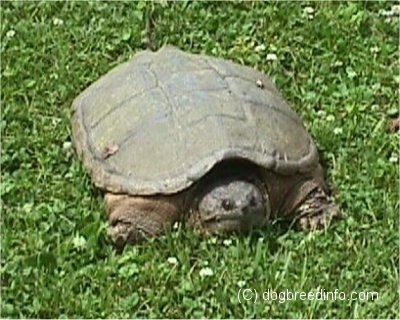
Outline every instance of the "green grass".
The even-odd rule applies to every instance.
[[[398,53],[399,28],[397,17],[385,18],[380,10],[390,10],[394,2],[233,3],[217,3],[71,2],[55,3],[1,2],[1,127],[2,137],[1,160],[1,317],[171,317],[276,317],[399,318],[398,290],[399,286],[399,214],[398,135],[387,131],[388,116],[398,109],[399,64]],[[284,232],[275,226],[252,236],[203,238],[186,230],[177,230],[143,245],[127,247],[122,254],[116,253],[106,239],[104,206],[101,192],[96,190],[76,157],[63,151],[63,144],[71,139],[70,105],[76,95],[105,72],[146,46],[147,37],[156,49],[166,42],[192,52],[202,52],[228,58],[257,68],[269,74],[302,118],[316,140],[328,168],[328,177],[339,203],[348,217],[328,230],[310,233],[291,230]],[[379,299],[372,301],[315,300],[239,302],[237,296],[240,285],[260,292],[268,290],[283,291],[378,291]],[[315,8],[311,19],[303,12],[306,6]],[[213,275],[199,276],[202,268],[211,268]],[[155,30],[149,38],[145,27],[152,23]],[[278,61],[266,61],[267,54],[275,53]],[[176,265],[167,262],[170,256],[178,259]]]

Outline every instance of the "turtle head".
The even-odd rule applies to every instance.
[[[264,225],[268,219],[269,211],[269,204],[265,194],[263,194],[263,190],[254,183],[234,176],[216,179],[212,182],[204,185],[200,194],[194,211],[195,219],[207,233],[212,233],[220,231],[234,231],[247,230]]]

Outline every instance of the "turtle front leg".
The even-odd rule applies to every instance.
[[[108,233],[114,243],[117,247],[121,248],[128,243],[137,243],[149,237],[162,234],[166,229],[180,218],[178,202],[175,198],[154,196],[146,197],[140,197],[125,195],[119,195],[108,193],[105,196],[106,205],[109,221]]]
[[[327,194],[322,188],[318,186],[312,191],[308,194],[302,203],[298,207],[295,211],[294,214],[297,220],[298,225],[303,229],[310,229],[312,230],[322,228],[327,228],[331,223],[334,219],[338,219],[342,217],[342,214],[339,208],[335,203],[333,198],[327,195]]]

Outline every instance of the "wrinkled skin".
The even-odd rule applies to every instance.
[[[137,243],[149,237],[162,234],[174,223],[178,221],[184,221],[189,225],[205,234],[211,234],[219,232],[245,231],[264,226],[275,219],[294,219],[301,228],[308,229],[327,227],[333,219],[341,216],[341,212],[332,198],[328,195],[320,166],[316,167],[315,171],[307,175],[281,176],[269,171],[258,171],[251,167],[247,168],[241,164],[237,169],[213,173],[183,192],[169,196],[159,195],[143,197],[139,196],[119,195],[108,193],[105,198],[110,222],[109,234],[118,248],[128,243]]]
[[[266,224],[270,213],[269,202],[259,187],[253,183],[233,176],[225,179],[215,181],[209,185],[202,185],[194,190],[196,194],[185,201],[183,197],[134,197],[123,195],[106,194],[106,200],[110,222],[109,233],[119,248],[128,242],[137,242],[149,236],[161,234],[168,226],[186,216],[189,224],[207,234],[223,231],[240,231],[249,230]],[[188,212],[189,216],[183,212]]]
[[[109,224],[108,233],[114,243],[118,247],[122,247],[127,243],[136,243],[150,236],[158,235],[162,233],[173,223],[180,219],[179,209],[181,206],[181,197],[165,197],[161,196],[147,197],[135,197],[127,195],[116,195],[108,192],[105,197],[106,204],[109,220]]]
[[[269,200],[265,198],[262,191],[258,186],[251,182],[234,177],[230,177],[221,181],[217,181],[213,184],[206,186],[205,192],[201,196],[193,211],[197,213],[197,223],[194,216],[189,218],[191,222],[201,228],[207,233],[212,233],[220,231],[238,231],[249,230],[255,227],[264,225],[268,219],[270,212]]]

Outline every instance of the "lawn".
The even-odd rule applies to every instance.
[[[399,318],[399,135],[388,131],[388,121],[398,112],[399,64],[398,48],[399,32],[398,16],[391,10],[395,2],[300,2],[160,3],[133,2],[1,2],[1,256],[1,317],[76,318],[196,317],[239,318],[243,317],[304,318]],[[192,231],[180,228],[142,245],[128,246],[121,254],[115,251],[106,236],[106,223],[102,193],[93,186],[89,176],[75,155],[67,148],[71,138],[70,118],[72,101],[81,91],[100,76],[138,51],[150,47],[156,49],[167,43],[191,52],[201,52],[230,59],[257,68],[269,75],[304,121],[320,149],[335,196],[346,217],[327,231],[305,232],[274,225],[251,235],[204,238]],[[378,298],[373,300],[358,299],[262,300],[261,294],[269,290],[279,292],[378,292]],[[260,298],[256,301],[248,295],[238,300],[238,289],[255,289]]]

